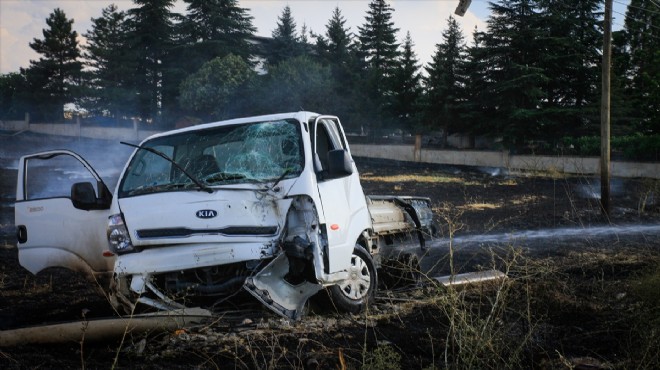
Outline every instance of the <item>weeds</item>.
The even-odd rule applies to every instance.
[[[649,207],[655,210],[660,209],[660,180],[654,179],[645,179],[642,184],[641,189],[639,193],[638,208],[638,214],[641,215],[648,211]]]
[[[377,369],[382,370],[396,370],[401,369],[401,355],[393,348],[389,345],[382,345],[377,347],[372,351],[366,353],[363,362],[362,369],[365,370]]]

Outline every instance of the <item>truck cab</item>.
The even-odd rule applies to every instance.
[[[62,266],[81,271],[91,276],[113,273],[111,290],[114,304],[131,310],[137,302],[164,309],[176,308],[188,296],[227,297],[238,289],[245,289],[277,313],[292,319],[298,318],[307,299],[324,287],[331,287],[331,294],[338,298],[338,306],[353,312],[362,309],[376,289],[377,275],[367,236],[371,228],[371,219],[356,167],[338,117],[298,112],[217,122],[154,135],[138,145],[122,172],[113,196],[109,196],[102,181],[82,158],[69,151],[42,153],[21,158],[16,208],[21,263],[35,273],[48,266]],[[88,169],[95,181],[72,184],[70,196],[32,198],[26,190],[32,183],[28,169],[34,160],[71,156]],[[81,210],[79,193],[86,193]],[[43,226],[50,223],[49,233],[45,235]]]

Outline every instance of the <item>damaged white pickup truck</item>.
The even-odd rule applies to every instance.
[[[137,303],[163,309],[181,308],[184,302],[192,302],[193,298],[222,299],[244,289],[276,313],[294,320],[299,318],[308,299],[325,287],[337,308],[352,312],[360,312],[373,297],[378,285],[378,268],[401,256],[401,245],[408,244],[405,261],[414,261],[425,251],[425,237],[435,233],[430,199],[417,197],[365,196],[338,117],[306,112],[237,119],[201,125],[154,135],[138,145],[128,144],[136,148],[122,172],[113,195],[90,165],[75,153],[66,150],[45,152],[21,157],[19,165],[15,217],[20,265],[35,274],[48,267],[64,267],[81,272],[102,284],[116,307],[131,313]],[[66,162],[80,166],[75,176],[49,176],[46,184],[35,178]]]

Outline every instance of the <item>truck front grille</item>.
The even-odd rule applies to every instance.
[[[178,238],[189,237],[195,235],[215,235],[238,236],[268,236],[275,235],[278,230],[278,226],[265,226],[261,227],[249,226],[235,226],[231,227],[228,227],[216,229],[200,229],[178,228],[146,229],[138,230],[137,235],[140,239],[163,238]]]

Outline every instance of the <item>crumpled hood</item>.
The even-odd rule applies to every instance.
[[[157,245],[192,243],[245,242],[255,240],[272,239],[280,234],[291,201],[260,192],[249,190],[216,190],[211,194],[200,191],[187,191],[152,194],[119,199],[119,204],[134,245],[143,247]]]

